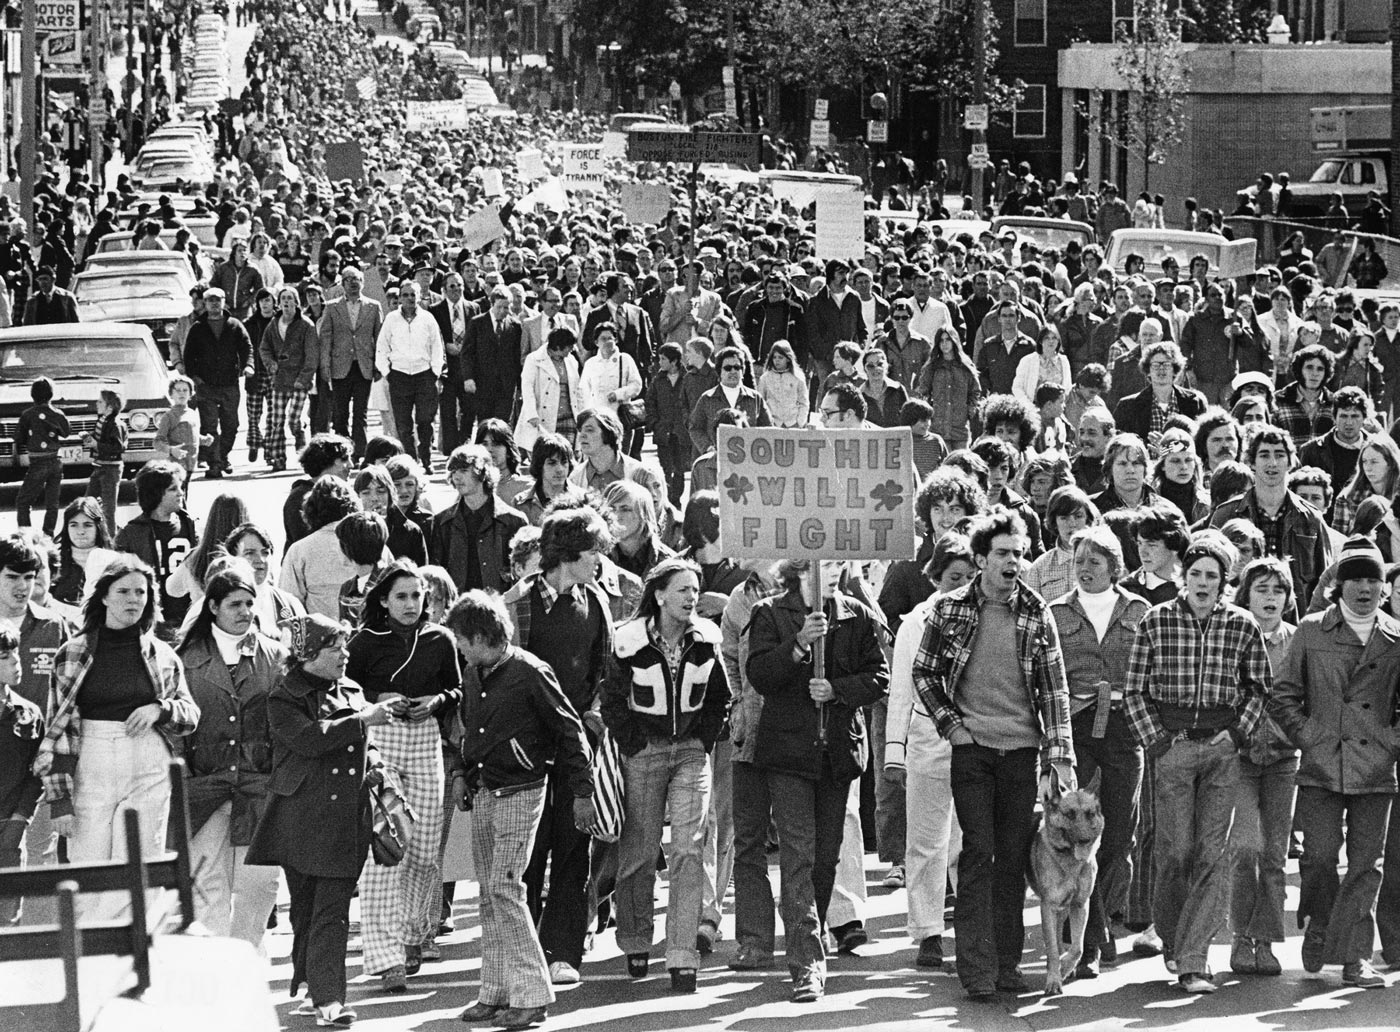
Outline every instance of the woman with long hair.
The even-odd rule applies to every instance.
[[[518,494],[509,504],[524,514],[533,526],[542,526],[546,508],[552,499],[569,488],[568,479],[574,467],[573,447],[564,437],[553,434],[542,434],[536,440],[531,451],[530,472],[533,483],[527,490]]]
[[[348,633],[339,622],[317,613],[290,622],[291,644],[284,677],[269,695],[267,708],[272,747],[272,768],[267,805],[255,831],[244,863],[282,868],[287,879],[293,935],[290,995],[296,996],[304,984],[309,991],[296,1013],[316,1017],[318,1025],[348,1027],[357,1017],[346,1005],[346,959],[350,905],[368,853],[372,829],[369,789],[383,784],[383,767],[369,737],[369,728],[387,725],[405,705],[390,698],[368,705],[356,683],[345,678]]]
[[[773,342],[765,359],[763,372],[759,378],[758,391],[767,406],[774,425],[781,427],[796,427],[805,425],[810,411],[807,382],[790,343],[784,340]]]
[[[347,675],[363,688],[367,701],[395,700],[400,703],[402,720],[376,730],[371,736],[387,771],[396,776],[402,797],[417,816],[402,861],[394,867],[370,866],[363,872],[361,898],[365,973],[380,976],[385,992],[404,992],[407,977],[420,970],[424,946],[433,944],[441,895],[438,857],[440,847],[444,781],[441,727],[437,715],[450,713],[461,698],[461,674],[453,638],[443,626],[426,621],[424,583],[416,565],[400,558],[388,566],[366,596],[361,627],[350,640]]]
[[[1073,386],[1069,361],[1062,349],[1059,330],[1052,324],[1044,327],[1038,336],[1036,352],[1021,359],[1017,366],[1013,384],[1013,393],[1033,404],[1037,388],[1044,383],[1057,383],[1067,391]]]
[[[173,649],[154,635],[158,594],[152,569],[134,555],[120,554],[103,569],[84,605],[82,627],[56,652],[46,714],[47,730],[33,769],[43,780],[56,832],[68,839],[68,860],[76,863],[126,859],[121,811],[132,808],[139,814],[143,845],[153,856],[164,852],[170,799],[169,762],[199,722],[200,712],[186,685],[184,670]]]
[[[1192,525],[1210,513],[1209,495],[1203,487],[1202,464],[1195,450],[1191,434],[1174,428],[1163,432],[1158,445],[1158,456],[1152,472],[1151,485],[1161,497],[1174,504]]]
[[[232,529],[224,543],[228,557],[248,563],[253,571],[256,590],[254,605],[254,619],[260,632],[272,638],[285,638],[284,625],[294,618],[306,615],[306,610],[299,600],[276,586],[273,574],[275,550],[271,535],[257,523],[246,522]]]
[[[246,378],[245,391],[247,410],[247,443],[250,462],[257,461],[264,442],[267,405],[271,392],[271,378],[263,361],[261,350],[262,338],[267,329],[279,317],[275,294],[263,287],[256,293],[252,313],[245,323],[251,347],[251,358],[248,364],[254,368],[253,376]]]
[[[673,557],[656,564],[647,574],[636,618],[616,629],[612,661],[614,675],[604,680],[601,714],[623,755],[625,814],[620,844],[616,895],[619,946],[627,956],[627,972],[634,978],[646,976],[653,931],[656,860],[668,811],[671,825],[668,853],[669,892],[666,961],[674,992],[695,992],[699,955],[696,945],[703,899],[702,845],[711,789],[710,751],[718,739],[728,706],[729,688],[720,652],[720,629],[695,613],[700,591],[700,570],[693,562]]]
[[[243,498],[231,493],[222,493],[216,497],[210,506],[199,543],[188,554],[178,569],[167,578],[165,588],[167,593],[176,597],[189,597],[191,606],[197,605],[204,594],[204,584],[211,560],[225,552],[225,541],[234,528],[250,521],[251,515]]]
[[[427,547],[426,534],[419,524],[410,519],[396,503],[396,491],[394,481],[383,464],[368,465],[354,476],[354,488],[364,512],[376,513],[384,518],[388,531],[387,549],[395,559],[407,559],[418,565],[427,564]]]
[[[53,598],[68,607],[78,607],[82,601],[86,579],[85,572],[88,558],[95,548],[110,548],[111,544],[106,525],[103,506],[97,497],[86,497],[73,500],[65,509],[58,538],[59,554],[59,570],[51,585],[50,593]]]
[[[177,649],[201,717],[197,729],[185,741],[184,758],[188,768],[187,792],[191,832],[191,865],[196,881],[196,918],[215,935],[246,940],[263,956],[267,916],[277,901],[279,874],[276,868],[244,865],[247,849],[265,806],[272,767],[272,744],[267,715],[267,697],[281,680],[286,653],[275,639],[254,632],[257,586],[252,567],[240,560],[232,560],[208,578],[203,601]]]
[[[930,424],[930,430],[943,438],[951,451],[966,447],[970,439],[970,424],[981,392],[979,375],[955,331],[948,327],[942,327],[935,333],[932,352],[919,376],[915,393],[925,398],[934,409],[934,416]]]
[[[609,557],[620,567],[635,576],[645,578],[648,571],[660,561],[673,557],[674,551],[666,546],[661,540],[654,496],[646,487],[633,481],[619,480],[609,485],[602,495],[615,516],[617,525],[616,543]]]
[[[475,442],[486,448],[500,476],[496,489],[497,498],[509,506],[513,499],[532,485],[529,478],[521,474],[521,453],[509,424],[499,419],[485,419],[478,424]]]
[[[1364,500],[1377,495],[1388,504],[1394,500],[1400,487],[1400,446],[1386,433],[1373,433],[1364,439],[1354,474],[1334,499],[1330,525],[1341,534],[1350,534],[1357,510]]]
[[[285,472],[288,422],[298,451],[306,445],[304,418],[308,394],[314,385],[320,361],[320,346],[316,328],[302,312],[297,288],[286,285],[277,294],[278,313],[264,331],[259,348],[260,356],[271,380],[268,429],[265,441],[265,458],[274,472]]]

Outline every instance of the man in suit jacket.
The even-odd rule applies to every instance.
[[[318,326],[321,343],[321,377],[331,382],[333,395],[332,422],[335,432],[353,439],[356,461],[363,457],[366,441],[366,418],[371,383],[374,379],[376,344],[383,322],[383,311],[379,303],[363,294],[364,277],[358,268],[348,268],[342,273],[341,282],[344,296],[327,303]],[[353,430],[351,417],[353,403]]]
[[[510,296],[505,287],[497,286],[490,293],[490,309],[472,320],[468,327],[461,358],[464,392],[475,397],[478,418],[498,418],[509,423],[521,378],[521,351],[522,329],[520,322],[509,314]]]
[[[581,333],[576,316],[561,312],[562,296],[558,289],[552,286],[546,288],[542,294],[541,309],[538,313],[522,322],[522,362],[527,355],[543,347],[553,329],[566,328],[572,331],[577,339]]]
[[[587,316],[582,337],[584,360],[597,352],[594,342],[597,326],[610,321],[617,329],[619,350],[632,357],[644,379],[648,377],[652,359],[654,338],[651,319],[635,304],[629,302],[632,286],[631,278],[621,273],[612,273],[603,281],[609,297],[604,306],[592,310]]]
[[[480,314],[478,306],[465,298],[463,277],[454,271],[443,279],[443,299],[427,309],[440,328],[445,350],[445,371],[439,403],[441,451],[448,456],[460,445],[470,440],[477,409],[475,396],[465,393],[463,387],[462,356],[470,323]]]
[[[22,325],[27,326],[67,323],[76,323],[80,321],[74,296],[69,292],[55,286],[56,279],[54,269],[46,265],[38,268],[35,278],[37,289],[26,301],[23,311]]]

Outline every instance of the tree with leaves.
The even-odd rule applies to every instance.
[[[1114,69],[1127,85],[1127,105],[1113,120],[1099,123],[1099,133],[1112,144],[1142,158],[1145,190],[1149,186],[1151,165],[1165,163],[1169,149],[1181,141],[1185,128],[1185,98],[1190,86],[1178,17],[1169,7],[1169,0],[1137,0],[1135,25],[1122,20],[1115,28],[1117,50],[1112,59]]]

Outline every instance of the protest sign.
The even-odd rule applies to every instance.
[[[815,148],[830,149],[830,121],[825,119],[812,119],[809,125],[809,145]]]
[[[907,559],[915,555],[914,511],[917,477],[913,460],[912,434],[908,428],[837,430],[717,427],[718,489],[720,496],[720,538],[725,556],[742,559]]]
[[[382,179],[386,187],[393,187],[402,186],[404,181],[404,175],[401,169],[384,169],[380,171],[378,178]]]
[[[563,146],[564,162],[563,186],[572,191],[590,191],[600,193],[604,190],[604,162],[601,144],[567,144]]]
[[[462,129],[467,128],[467,107],[462,99],[456,100],[424,101],[407,101],[407,129],[411,131],[438,131]]]
[[[500,170],[495,168],[487,168],[482,170],[483,190],[486,196],[501,196],[505,193],[502,174]]]
[[[326,144],[324,156],[326,177],[331,183],[337,183],[343,180],[359,181],[364,179],[364,156],[360,143],[348,142]]]
[[[549,177],[522,198],[517,207],[523,211],[535,211],[543,209],[555,212],[562,212],[568,210],[569,206],[568,198],[562,182],[558,177]]]
[[[620,188],[621,205],[629,221],[640,225],[661,223],[674,205],[669,189],[662,183],[623,183]]]
[[[816,257],[821,260],[836,258],[848,259],[864,252],[864,196],[861,190],[834,190],[818,193],[816,200]]]
[[[602,145],[602,157],[609,159],[625,159],[627,150],[627,132],[604,131]]]
[[[542,152],[536,149],[523,149],[518,152],[516,157],[517,167],[517,175],[522,181],[529,182],[545,178],[547,174],[545,167]]]
[[[479,249],[504,235],[504,229],[500,220],[500,204],[492,203],[470,216],[464,226],[462,236],[464,246],[472,250]]]

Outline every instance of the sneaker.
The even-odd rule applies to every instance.
[[[397,965],[387,970],[379,973],[382,991],[389,993],[404,993],[407,988],[406,971],[404,965]]]
[[[882,880],[882,884],[885,888],[896,889],[905,887],[905,871],[903,865],[895,865],[891,867]]]
[[[1100,971],[1100,962],[1101,956],[1100,947],[1095,945],[1084,946],[1084,952],[1074,971],[1074,978],[1078,980],[1093,979],[1098,978]]]
[[[915,966],[921,968],[939,970],[943,969],[942,935],[930,935],[921,940]]]
[[[455,927],[450,920],[444,920],[440,922],[436,934],[445,936],[455,933]]]
[[[1157,956],[1162,953],[1163,944],[1153,925],[1150,925],[1133,940],[1132,949],[1135,955],[1143,957]]]
[[[1178,980],[1179,987],[1185,992],[1195,994],[1206,994],[1213,993],[1217,988],[1214,982],[1198,973],[1188,973],[1180,976]]]
[[[865,945],[869,942],[869,936],[861,922],[855,921],[831,930],[837,942],[837,953],[852,953],[859,947]]]
[[[730,969],[738,971],[767,970],[773,966],[774,959],[772,953],[750,944],[741,944],[734,958],[728,965]]]
[[[697,992],[697,970],[693,968],[670,968],[671,988],[673,993],[689,994]]]
[[[1252,974],[1259,973],[1259,969],[1256,950],[1256,943],[1250,937],[1235,935],[1230,958],[1230,969],[1237,974]]]
[[[814,1002],[820,999],[824,994],[824,984],[820,976],[805,972],[795,978],[792,998],[793,1002],[800,1003]]]
[[[404,971],[406,975],[415,975],[421,968],[422,960],[421,945],[405,946],[405,956]]]
[[[1367,989],[1385,987],[1386,983],[1384,978],[1373,968],[1369,961],[1362,961],[1343,964],[1342,981],[1345,986]]]
[[[703,957],[713,952],[715,942],[719,937],[719,931],[713,923],[706,921],[699,924],[696,939],[696,949]]]
[[[549,973],[551,984],[556,985],[576,985],[582,980],[578,969],[565,961],[554,961],[549,966]]]
[[[333,1002],[324,1006],[316,1008],[316,1024],[320,1027],[350,1027],[357,1018],[356,1012],[352,1009],[339,1002]]]
[[[429,939],[420,945],[419,949],[422,962],[438,961],[441,960],[442,955],[440,946],[436,943],[435,939]]]
[[[1256,970],[1258,974],[1268,976],[1278,976],[1282,974],[1282,967],[1280,962],[1273,953],[1269,942],[1261,941],[1255,941],[1255,958]]]
[[[309,994],[299,999],[297,1006],[289,1013],[293,1016],[316,1016],[317,1010]]]
[[[1314,974],[1320,972],[1323,966],[1323,956],[1326,938],[1326,933],[1324,925],[1315,919],[1309,918],[1302,945],[1302,963],[1305,971]]]

